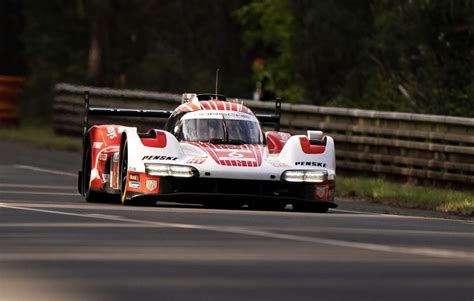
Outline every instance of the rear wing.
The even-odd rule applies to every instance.
[[[168,118],[174,112],[167,110],[152,110],[132,109],[114,108],[92,107],[90,105],[90,95],[89,91],[84,91],[84,109],[83,132],[84,138],[89,128],[89,116],[114,116],[137,117],[149,117]],[[281,102],[281,98],[277,98],[275,104],[275,114],[256,114],[256,116],[262,124],[270,124],[274,125],[275,131],[280,131]]]
[[[89,102],[90,100],[90,95],[89,91],[84,91],[84,110],[83,131],[84,137],[89,127],[89,116],[114,116],[137,117],[150,117],[167,118],[171,115],[173,111],[163,110],[149,110],[133,109],[111,108],[95,107],[91,107]]]

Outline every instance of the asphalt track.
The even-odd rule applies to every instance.
[[[281,212],[269,212],[245,210],[212,210],[190,205],[159,204],[155,207],[126,207],[110,204],[87,204],[76,192],[76,172],[80,163],[78,154],[34,149],[0,141],[0,301],[35,300],[78,300],[320,300],[474,300],[474,246],[473,221],[390,215],[355,211],[348,205],[325,214],[293,212],[289,209]]]

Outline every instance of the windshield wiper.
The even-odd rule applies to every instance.
[[[225,144],[228,142],[225,139],[221,138],[210,138],[210,139],[205,141],[205,142],[217,144]]]
[[[216,144],[224,144],[239,145],[246,144],[246,142],[242,140],[236,139],[232,139],[228,140],[220,138],[211,138],[211,139],[204,141],[204,142]]]
[[[229,139],[229,134],[226,120],[224,115],[222,115],[223,120],[224,134],[226,144],[227,144],[239,145],[246,144],[246,142],[242,140],[238,139]]]
[[[230,139],[226,140],[227,144],[232,144],[237,145],[248,144],[244,141],[239,139]]]
[[[223,125],[224,135],[224,139],[227,140],[228,140],[228,136],[227,125],[226,120],[224,115],[222,114]]]

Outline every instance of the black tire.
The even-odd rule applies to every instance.
[[[293,210],[303,212],[310,212],[321,213],[325,213],[328,211],[329,207],[321,204],[303,203],[294,203],[293,205],[292,203],[293,209]]]
[[[83,171],[84,171],[83,175],[84,177],[83,181],[85,189],[85,198],[87,202],[94,203],[100,202],[104,199],[105,195],[106,194],[93,191],[90,188],[91,166],[92,159],[91,156],[92,156],[91,151],[91,146],[89,142],[86,147],[84,161]]]
[[[120,158],[119,163],[120,194],[120,200],[122,205],[128,206],[132,205],[141,206],[156,206],[156,201],[152,200],[139,200],[141,199],[131,201],[131,199],[127,197],[127,190],[128,166],[128,143],[125,135],[123,137],[120,148],[119,157]]]

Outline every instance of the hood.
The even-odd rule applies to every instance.
[[[227,166],[252,167],[261,167],[264,147],[261,145],[246,144],[240,145],[211,144],[203,142],[186,142],[200,149],[210,156],[214,161],[220,165]]]

